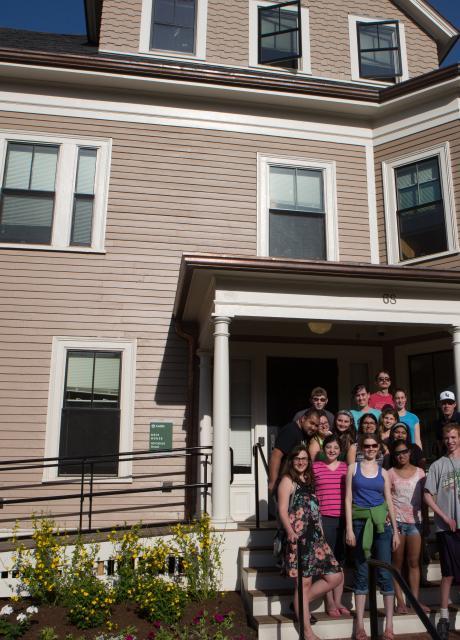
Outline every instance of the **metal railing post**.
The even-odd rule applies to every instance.
[[[208,464],[209,454],[205,454],[205,458],[204,479],[204,485],[205,483],[204,492],[204,512],[206,513],[208,512],[207,508],[208,494]]]
[[[80,493],[80,502],[79,525],[79,532],[81,532],[83,523],[83,517],[84,495],[84,489],[85,467],[85,460],[83,457],[81,464],[81,470]]]
[[[257,445],[254,445],[253,448],[254,463],[255,485],[255,505],[256,525],[256,529],[260,528],[260,517],[259,494],[259,477],[258,454],[258,449]]]
[[[299,628],[299,640],[304,640],[304,613],[303,590],[302,551],[302,546],[301,539],[297,539],[297,585],[298,606]]]
[[[371,640],[377,640],[378,636],[378,619],[377,600],[376,587],[377,589],[376,580],[376,568],[372,564],[368,564],[369,588],[369,592],[368,596],[369,600],[370,626]]]
[[[92,516],[93,494],[94,472],[94,462],[93,460],[90,464],[90,483],[89,500],[88,521],[89,529],[91,532],[92,528]]]

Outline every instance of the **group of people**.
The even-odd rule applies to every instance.
[[[426,475],[419,418],[407,409],[407,394],[402,388],[390,393],[391,377],[387,371],[379,371],[376,377],[377,391],[371,394],[364,383],[353,388],[354,408],[339,411],[334,415],[326,409],[328,399],[326,390],[320,387],[312,390],[309,407],[297,412],[291,421],[279,433],[269,461],[269,489],[277,502],[279,520],[284,530],[283,572],[297,581],[301,575],[303,587],[303,620],[305,640],[316,640],[308,604],[324,595],[327,614],[333,618],[352,615],[342,601],[344,585],[343,567],[348,548],[355,565],[354,591],[355,595],[355,640],[367,640],[364,624],[365,601],[368,590],[368,557],[391,563],[401,572],[405,571],[413,595],[419,599],[420,561],[423,536],[428,534],[428,508],[433,511],[439,546],[441,571],[439,635],[447,639],[449,630],[448,607],[450,589],[453,582],[460,583],[460,416],[456,411],[455,393],[447,389],[440,394],[441,419],[436,426],[441,456],[430,467]],[[400,587],[386,570],[378,569],[378,581],[383,597],[386,621],[383,640],[393,640],[393,613],[407,614],[409,610]],[[299,605],[296,587],[294,599],[295,612],[299,615]],[[300,571],[298,565],[298,543],[300,547]],[[427,613],[431,610],[425,605],[420,604]]]

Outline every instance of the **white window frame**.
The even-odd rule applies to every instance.
[[[326,260],[331,261],[339,261],[338,232],[338,215],[336,181],[336,161],[327,161],[315,159],[308,159],[289,156],[266,156],[258,153],[258,177],[257,252],[258,256],[269,256],[269,175],[270,167],[274,165],[295,168],[303,168],[322,171],[323,175],[325,218]]]
[[[195,31],[195,42],[194,53],[188,53],[154,49],[150,49],[151,34],[152,26],[153,0],[142,0],[141,19],[139,47],[139,52],[145,55],[150,55],[156,57],[179,59],[189,59],[205,61],[206,57],[207,19],[208,5],[208,0],[196,0]]]
[[[54,209],[52,235],[50,244],[6,243],[0,241],[0,249],[8,249],[13,248],[43,250],[53,250],[77,252],[104,252],[107,205],[110,171],[111,139],[91,139],[26,133],[17,131],[1,131],[0,136],[0,187],[3,183],[8,143],[20,143],[51,144],[59,147],[56,176]],[[91,246],[75,246],[70,244],[74,198],[77,168],[78,152],[81,147],[97,148],[97,156],[94,189],[93,220]]]
[[[357,23],[362,22],[372,23],[381,22],[386,22],[394,18],[383,18],[379,17],[373,18],[350,15],[348,16],[349,24],[350,58],[351,62],[351,76],[353,81],[369,84],[375,84],[381,86],[391,86],[395,83],[360,77],[359,52],[357,30]],[[396,79],[396,84],[409,79],[409,75],[407,57],[407,52],[405,32],[405,24],[400,20],[394,19],[398,24],[402,75]]]
[[[443,144],[427,148],[422,151],[402,156],[392,160],[382,162],[382,170],[384,193],[384,199],[387,254],[389,264],[413,264],[452,254],[458,251],[458,234],[456,218],[449,143],[445,142]],[[437,156],[438,158],[445,219],[447,242],[448,247],[447,251],[423,256],[407,260],[401,261],[399,257],[399,241],[397,217],[397,197],[395,175],[395,169],[407,165]]]
[[[277,3],[276,1],[260,0],[249,0],[249,66],[273,70],[280,72],[303,74],[311,75],[310,31],[309,22],[309,11],[307,7],[301,7],[301,37],[302,55],[298,69],[288,69],[276,65],[258,64],[258,8],[272,6]]]
[[[53,337],[52,349],[45,444],[45,458],[57,458],[59,454],[59,448],[61,425],[61,413],[64,394],[65,374],[68,350],[121,352],[120,419],[120,431],[119,452],[132,451],[133,439],[134,406],[136,363],[136,340],[91,338],[63,337]],[[132,461],[121,460],[119,464],[118,477],[114,478],[94,478],[96,483],[132,482]],[[63,481],[59,475],[57,467],[49,467],[44,469],[42,482]]]

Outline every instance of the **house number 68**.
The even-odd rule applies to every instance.
[[[396,297],[394,294],[384,293],[382,297],[384,305],[385,304],[396,304]]]

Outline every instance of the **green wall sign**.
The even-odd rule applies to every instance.
[[[172,433],[173,423],[167,422],[150,422],[149,443],[149,451],[160,451],[172,449]]]

